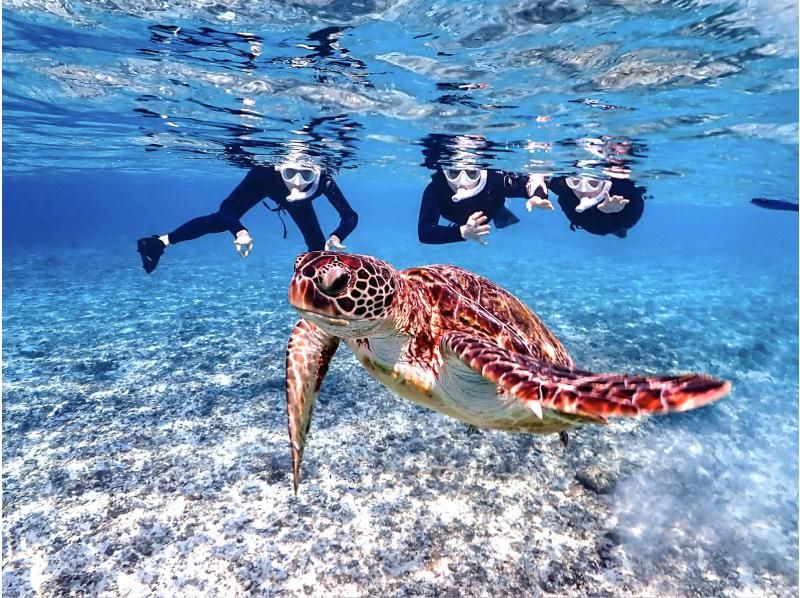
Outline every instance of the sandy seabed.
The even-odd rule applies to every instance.
[[[734,380],[734,393],[719,404],[688,414],[575,430],[566,450],[555,437],[533,437],[486,431],[468,435],[466,425],[403,402],[371,379],[343,346],[337,354],[317,405],[298,496],[292,490],[283,389],[284,349],[294,318],[284,299],[288,270],[257,263],[233,271],[224,259],[165,261],[154,277],[145,277],[127,255],[78,277],[73,253],[63,257],[25,257],[4,268],[3,337],[3,588],[5,596],[242,596],[673,596],[792,596],[797,594],[797,307],[789,279],[781,292],[779,271],[743,272],[725,288],[698,285],[702,271],[676,272],[670,290],[643,269],[615,274],[638,287],[623,299],[610,292],[620,281],[612,277],[595,287],[577,288],[553,275],[546,291],[513,279],[513,265],[497,265],[495,275],[538,311],[585,368],[648,371],[704,370]]]

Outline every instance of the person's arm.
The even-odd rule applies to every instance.
[[[622,211],[630,203],[632,198],[641,197],[642,191],[636,188],[635,184],[631,180],[626,178],[620,179],[612,179],[612,185],[605,199],[596,206],[598,210],[606,214],[612,214]]]
[[[266,168],[252,168],[242,181],[220,205],[219,214],[228,230],[236,237],[239,232],[247,230],[240,221],[241,217],[267,195],[269,182],[268,177],[268,172]]]
[[[418,236],[421,243],[430,244],[443,244],[464,241],[459,227],[455,224],[448,226],[439,225],[439,221],[441,214],[430,184],[424,191],[420,207],[418,222]]]
[[[545,176],[540,174],[532,174],[530,175],[506,172],[500,172],[503,177],[504,191],[506,197],[518,197],[527,199],[526,208],[530,213],[535,208],[550,209],[554,208],[548,198],[548,192],[545,180]]]
[[[505,195],[507,197],[529,198],[528,189],[529,176],[523,174],[508,172],[501,172],[499,173],[503,178],[503,183]],[[540,193],[539,189],[536,193]],[[537,196],[541,197],[544,195],[539,195]]]
[[[358,215],[352,208],[331,176],[326,174],[323,181],[323,192],[326,196],[328,200],[338,213],[340,217],[340,224],[333,233],[329,237],[336,237],[340,243],[344,241],[348,235],[352,233],[358,222]]]
[[[545,176],[541,174],[520,174],[513,172],[498,172],[499,175],[503,177],[503,192],[506,197],[522,197],[528,200],[525,204],[525,208],[530,212],[535,208],[540,208],[548,210],[553,210],[553,205],[547,197],[547,184],[545,181]]]

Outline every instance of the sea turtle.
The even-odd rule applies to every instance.
[[[607,423],[606,416],[631,416],[689,410],[718,399],[730,391],[730,383],[700,374],[656,375],[597,374],[575,369],[568,351],[542,321],[512,294],[483,277],[451,265],[436,265],[399,270],[374,257],[316,250],[296,258],[288,299],[301,315],[289,339],[287,350],[286,393],[295,493],[298,485],[301,461],[317,395],[339,341],[343,340],[370,374],[401,397],[480,428],[539,434],[559,433],[566,442],[566,430],[583,424]]]

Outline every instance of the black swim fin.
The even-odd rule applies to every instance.
[[[137,250],[140,254],[145,272],[149,274],[153,272],[157,266],[166,246],[155,234],[154,236],[142,238],[137,241]]]
[[[492,221],[499,230],[520,222],[519,218],[507,207],[503,205],[493,216]]]

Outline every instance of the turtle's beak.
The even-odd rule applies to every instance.
[[[295,307],[298,312],[303,318],[323,326],[328,325],[336,327],[346,327],[351,324],[348,320],[340,318],[335,318],[313,312],[299,307]]]

